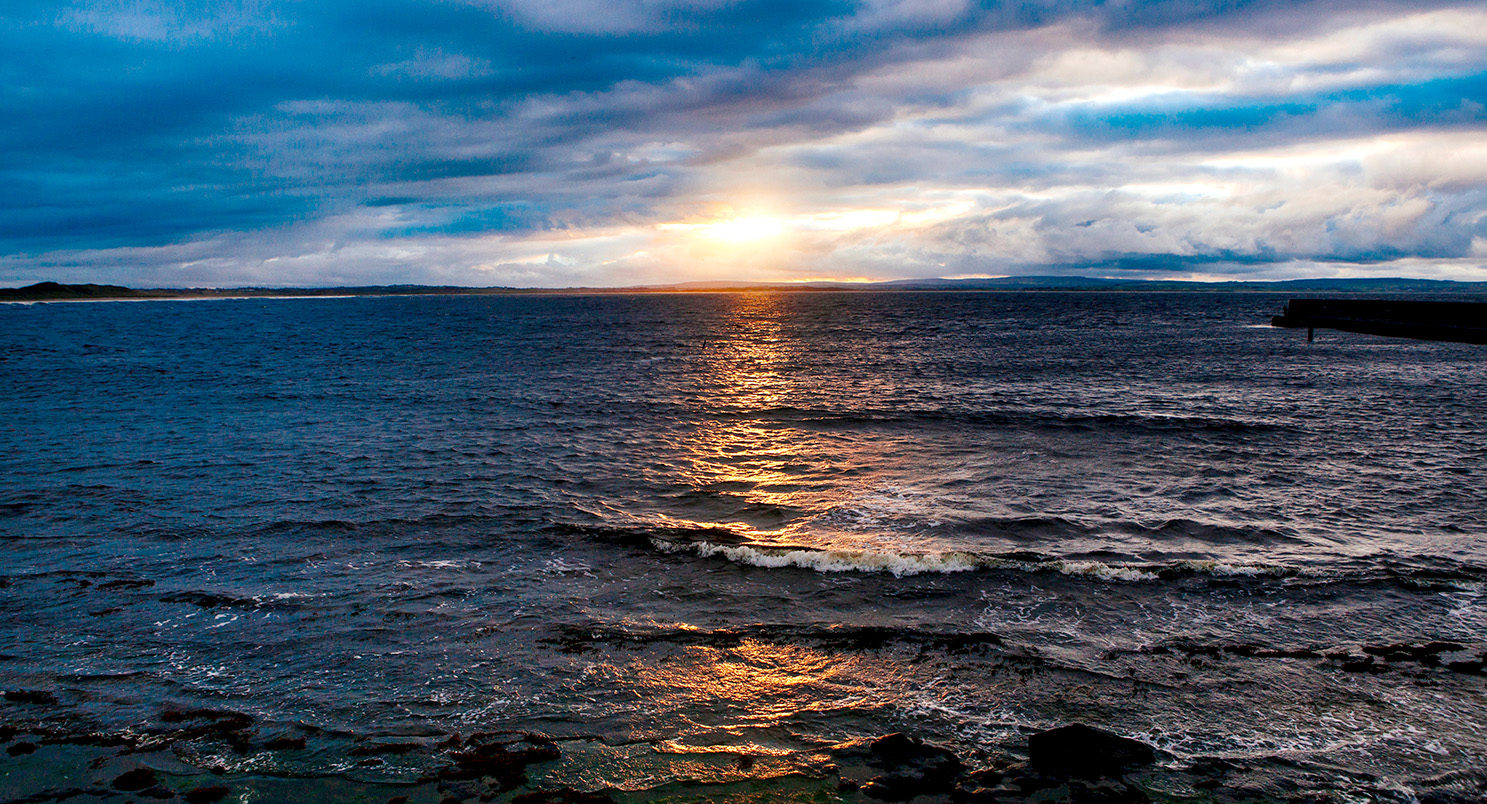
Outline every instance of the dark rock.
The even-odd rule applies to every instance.
[[[224,740],[237,750],[247,750],[250,731],[256,720],[251,716],[237,711],[208,709],[197,709],[179,710],[167,709],[160,714],[162,721],[172,724],[182,724],[176,735],[180,740],[204,737]]]
[[[7,753],[11,756],[17,756],[28,755],[35,752],[38,748],[36,744],[28,742],[19,742],[7,748]]]
[[[912,798],[919,792],[910,780],[899,777],[879,777],[869,781],[860,788],[860,792],[870,798],[886,801],[906,801]]]
[[[965,780],[965,784],[969,786],[994,787],[1003,779],[1004,773],[1000,770],[992,768],[986,768],[967,773]]]
[[[1012,786],[1025,793],[1029,793],[1056,785],[1057,781],[1029,771],[1010,776],[1008,780]]]
[[[264,747],[270,750],[301,750],[306,748],[307,742],[304,737],[293,737],[281,736],[269,740],[264,743]]]
[[[511,799],[511,804],[615,804],[613,797],[604,791],[584,792],[564,788],[550,791],[535,791],[516,796]]]
[[[868,746],[868,763],[872,766],[889,772],[869,780],[862,788],[863,794],[882,800],[906,800],[920,794],[950,792],[965,769],[963,763],[949,750],[900,733],[892,733],[875,741]]]
[[[3,693],[3,699],[9,702],[39,705],[48,705],[58,703],[55,695],[49,691],[29,690],[8,690]]]
[[[243,731],[252,727],[255,721],[253,717],[244,713],[228,710],[201,709],[176,710],[168,709],[162,712],[161,719],[167,723],[194,723],[186,730],[220,734]]]
[[[116,789],[123,791],[139,791],[155,786],[157,782],[157,776],[153,770],[146,768],[139,768],[123,773],[114,779],[112,785]]]
[[[476,733],[462,742],[459,750],[450,753],[452,764],[439,773],[439,778],[447,780],[466,780],[491,777],[503,792],[526,782],[525,768],[530,764],[557,759],[562,755],[553,740],[539,735],[527,734]]]
[[[1040,772],[1064,776],[1095,777],[1119,775],[1128,768],[1149,764],[1155,760],[1155,753],[1151,745],[1083,724],[1074,724],[1037,733],[1029,737],[1029,754],[1031,766]]]
[[[880,768],[895,769],[914,768],[957,776],[963,771],[963,763],[949,750],[900,733],[892,733],[876,740],[869,745],[870,763]]]
[[[211,804],[225,798],[230,792],[227,787],[220,785],[209,785],[195,788],[183,794],[183,798],[189,804]]]

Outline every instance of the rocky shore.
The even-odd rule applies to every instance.
[[[1028,734],[1023,748],[1000,756],[967,756],[912,735],[899,733],[836,744],[791,765],[741,752],[719,760],[728,770],[713,781],[664,780],[636,789],[576,789],[545,771],[562,764],[571,741],[520,731],[387,738],[327,733],[311,727],[263,724],[247,713],[218,709],[166,709],[153,726],[110,733],[67,728],[56,714],[54,694],[39,690],[5,691],[0,728],[0,802],[124,801],[205,804],[226,800],[285,801],[299,800],[445,804],[500,801],[515,804],[596,804],[647,801],[818,801],[998,804],[1005,802],[1067,802],[1071,804],[1137,804],[1150,801],[1328,801],[1327,796],[1241,761],[1219,758],[1179,762],[1148,743],[1077,722]],[[1428,804],[1474,801],[1487,782],[1484,776],[1442,778],[1415,800]],[[281,759],[312,756],[333,769],[322,773],[287,773]],[[368,780],[356,772],[391,767],[392,762],[417,771]]]

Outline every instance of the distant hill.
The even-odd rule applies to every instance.
[[[20,288],[0,288],[0,302],[69,300],[337,296],[651,293],[754,291],[808,292],[815,291],[1077,291],[1344,293],[1400,294],[1487,294],[1487,283],[1400,278],[1318,279],[1201,282],[1178,280],[1119,279],[1076,276],[1019,276],[996,278],[956,279],[932,278],[866,283],[809,282],[788,284],[716,281],[616,288],[573,287],[567,288],[533,288],[394,285],[306,288],[175,288],[135,289],[117,285],[40,283]]]
[[[23,301],[77,299],[127,298],[143,296],[143,292],[122,286],[90,284],[63,284],[47,281],[20,288],[0,288],[0,301]]]

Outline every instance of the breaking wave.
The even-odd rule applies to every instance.
[[[899,577],[927,574],[943,574],[989,570],[1013,570],[1034,573],[1049,572],[1120,582],[1147,582],[1193,576],[1289,577],[1306,574],[1305,570],[1283,565],[1203,560],[1184,560],[1162,563],[1125,563],[1043,557],[1027,554],[982,554],[969,551],[915,552],[857,549],[819,549],[795,546],[777,546],[753,544],[722,544],[705,541],[678,541],[654,537],[650,541],[656,549],[669,554],[690,554],[702,558],[720,558],[739,564],[764,568],[798,568],[824,573],[850,572],[887,573]]]

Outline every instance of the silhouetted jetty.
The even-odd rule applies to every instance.
[[[1280,327],[1307,328],[1309,341],[1313,338],[1315,328],[1322,328],[1385,336],[1479,344],[1487,344],[1487,302],[1359,299],[1290,299],[1281,314],[1272,317],[1272,325]]]

